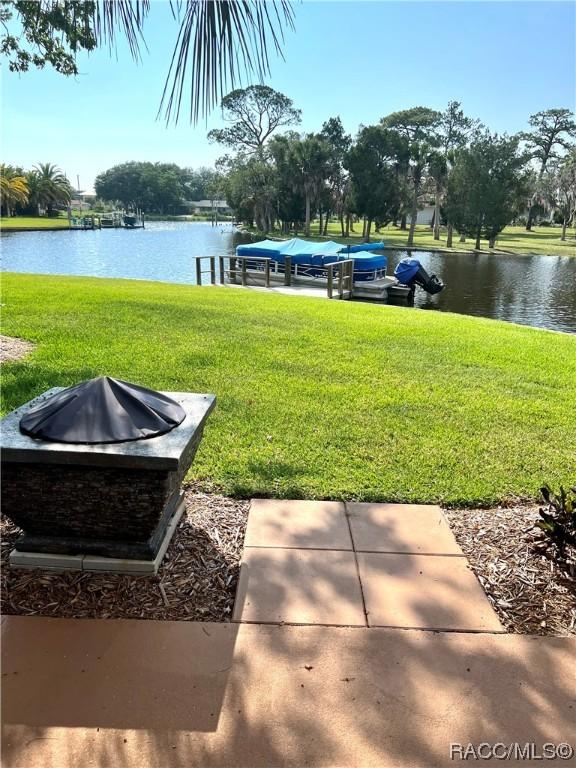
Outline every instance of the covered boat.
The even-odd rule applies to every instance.
[[[417,259],[403,259],[398,266],[394,276],[386,274],[387,258],[382,252],[385,247],[383,242],[346,245],[333,241],[317,242],[294,238],[289,240],[267,240],[236,246],[236,258],[230,257],[229,279],[234,284],[240,276],[244,286],[251,280],[254,284],[263,283],[267,287],[280,282],[289,287],[294,283],[300,286],[311,286],[315,289],[325,286],[331,299],[335,288],[339,297],[386,301],[390,298],[406,300],[414,295],[414,286],[418,285],[432,295],[443,289],[442,281],[434,275],[428,275]]]
[[[308,267],[308,273],[312,276],[321,269],[332,263],[354,258],[354,281],[376,280],[386,272],[387,258],[382,254],[374,254],[368,252],[385,249],[384,243],[367,243],[356,245],[345,245],[332,241],[318,242],[308,241],[298,238],[294,238],[286,241],[265,240],[251,244],[237,246],[236,251],[237,256],[246,257],[267,257],[280,264],[284,265],[287,257],[290,257],[292,267]]]

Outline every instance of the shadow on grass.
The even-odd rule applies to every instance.
[[[4,412],[12,410],[53,387],[66,387],[97,376],[102,374],[91,367],[84,367],[59,369],[51,366],[27,362],[6,364],[2,366],[2,407]]]
[[[247,463],[246,468],[254,478],[254,484],[258,487],[265,489],[263,493],[257,495],[267,496],[274,495],[274,490],[275,486],[281,483],[285,486],[290,485],[290,481],[302,476],[305,473],[303,468],[299,467],[292,463],[278,460],[250,459]],[[290,498],[300,498],[298,496]]]

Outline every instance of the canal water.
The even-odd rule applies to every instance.
[[[128,278],[195,284],[195,272],[192,257],[231,255],[242,238],[231,225],[212,226],[208,223],[149,222],[143,230],[112,229],[88,231],[4,233],[0,239],[2,266],[4,271]],[[427,271],[436,273],[445,283],[445,290],[432,298],[417,288],[414,306],[422,309],[444,311],[499,319],[553,330],[576,333],[576,258],[540,255],[520,256],[464,255],[433,252],[414,252]],[[407,252],[387,251],[389,274]]]

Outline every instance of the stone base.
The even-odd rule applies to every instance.
[[[24,533],[15,546],[18,551],[23,552],[140,560],[154,560],[168,524],[178,504],[182,481],[191,465],[200,442],[205,422],[215,403],[214,396],[189,393],[164,393],[180,404],[187,414],[185,420],[170,432],[147,439],[111,444],[70,444],[34,439],[20,431],[20,420],[34,407],[61,390],[55,388],[12,412],[2,420],[0,443],[2,477],[1,492],[2,510]]]
[[[74,570],[74,571],[120,573],[135,575],[156,575],[185,509],[184,497],[181,496],[175,512],[169,522],[155,557],[149,560],[141,559],[127,559],[89,555],[70,555],[54,553],[22,551],[13,550],[9,557],[9,565],[15,568],[40,569],[54,571]]]
[[[145,539],[127,537],[125,527],[119,522],[115,531],[110,531],[107,537],[84,535],[73,536],[56,533],[49,535],[37,535],[24,530],[23,535],[16,541],[15,549],[21,552],[54,554],[71,556],[82,555],[91,555],[107,558],[142,560],[153,560],[156,556],[163,540],[167,527],[183,497],[182,491],[178,490],[172,494],[161,514],[154,530]]]

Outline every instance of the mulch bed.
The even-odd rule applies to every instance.
[[[561,635],[576,633],[576,558],[561,567],[545,543],[544,535],[534,524],[538,518],[538,507],[512,503],[511,505],[482,510],[453,509],[443,511],[459,543],[503,624],[509,632],[545,635]]]
[[[8,556],[20,532],[10,521],[0,518],[1,550],[1,592],[3,613],[59,617],[122,618],[209,621],[230,621],[232,613],[248,513],[249,503],[214,494],[201,493],[189,486],[186,490],[186,511],[157,576],[141,577],[122,575],[16,570],[7,566]],[[561,569],[543,545],[543,535],[533,524],[538,518],[538,507],[514,504],[486,510],[444,510],[458,541],[502,622],[509,632],[548,635],[576,633],[576,561]]]
[[[34,349],[34,345],[30,342],[17,338],[0,335],[0,363],[9,362],[13,362],[24,358]]]
[[[7,614],[34,615],[74,618],[119,618],[206,621],[229,621],[232,613],[245,532],[249,503],[220,496],[197,493],[189,487],[186,491],[186,510],[157,575],[153,577],[14,569],[8,566],[8,557],[21,531],[4,517],[0,522],[1,548],[1,583],[2,613]]]

